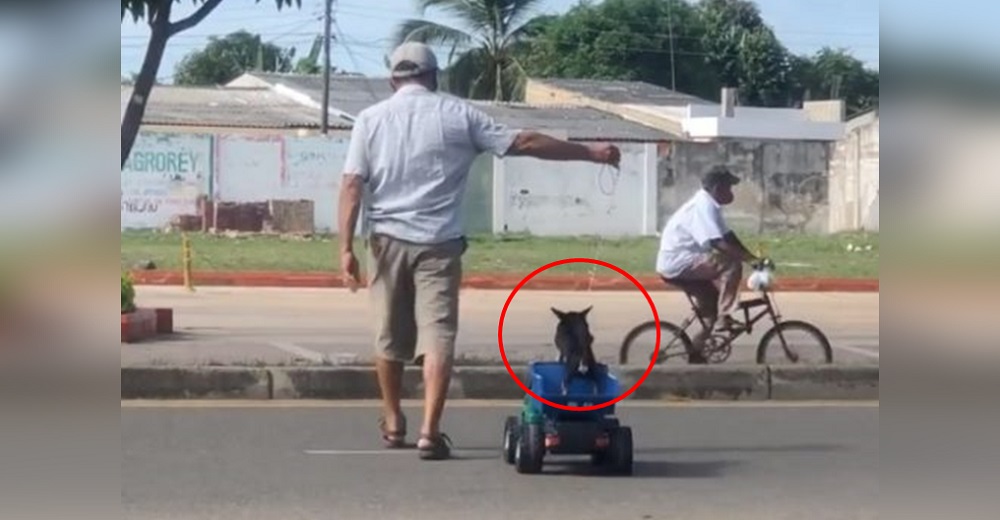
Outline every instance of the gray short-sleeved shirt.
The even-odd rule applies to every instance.
[[[433,92],[416,85],[407,85],[398,90],[394,96],[362,111],[355,120],[343,174],[360,176],[366,184],[365,222],[369,232],[380,233],[411,242],[430,244],[460,238],[463,234],[460,211],[470,168],[477,156],[486,152],[502,158],[512,145],[517,131],[496,123],[493,119],[461,99]]]

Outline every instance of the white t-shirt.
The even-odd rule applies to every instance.
[[[656,265],[657,272],[668,278],[677,277],[701,255],[711,252],[710,241],[721,238],[730,231],[724,221],[720,205],[705,190],[701,189],[672,215],[663,229]]]

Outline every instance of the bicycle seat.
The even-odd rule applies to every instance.
[[[666,284],[675,286],[677,288],[683,290],[687,290],[696,287],[707,282],[698,280],[687,280],[662,277],[661,278]]]

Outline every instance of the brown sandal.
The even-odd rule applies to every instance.
[[[405,438],[407,434],[406,421],[406,417],[401,415],[401,428],[396,431],[389,431],[387,428],[387,423],[386,418],[383,416],[379,418],[379,427],[382,433],[383,444],[389,449],[398,449],[406,447]]]

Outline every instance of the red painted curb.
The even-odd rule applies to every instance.
[[[224,286],[302,288],[341,288],[345,286],[338,275],[327,273],[244,272],[196,272],[191,274],[194,286]],[[566,276],[549,276],[539,275],[522,289],[527,290],[602,291],[634,290],[634,285],[624,278],[603,276],[592,278],[588,275]],[[789,292],[879,292],[879,279],[793,278],[779,279],[775,290]],[[521,279],[517,275],[505,274],[492,275],[475,274],[464,277],[462,287],[477,289],[512,290]],[[163,285],[174,286],[183,284],[182,272],[170,271],[133,271],[132,276],[136,285]],[[675,287],[666,284],[654,276],[636,276],[647,291],[677,291]]]
[[[157,308],[154,309],[156,321],[156,333],[163,335],[173,333],[173,309],[167,308]]]
[[[157,308],[158,309],[138,309],[131,313],[121,315],[121,323],[122,343],[136,343],[161,334],[171,334],[173,330],[173,309]]]

